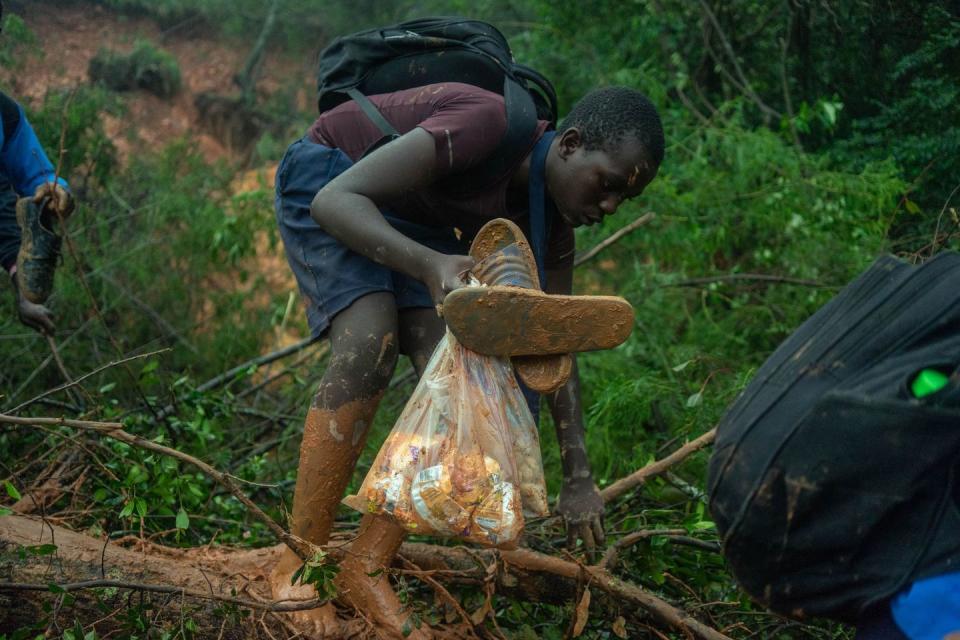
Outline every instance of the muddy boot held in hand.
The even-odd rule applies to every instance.
[[[62,239],[54,230],[56,223],[56,214],[43,204],[38,205],[31,198],[20,198],[16,205],[16,217],[21,230],[21,243],[17,259],[17,280],[21,295],[32,304],[43,304],[52,292],[55,271],[60,254]]]
[[[471,255],[479,262],[473,271],[487,287],[467,287],[451,292],[444,301],[444,317],[453,334],[467,348],[487,355],[512,356],[519,375],[531,388],[543,392],[551,391],[562,385],[569,374],[571,363],[567,353],[611,348],[621,343],[628,337],[633,325],[633,309],[625,299],[612,296],[573,296],[549,295],[540,291],[535,260],[521,230],[509,220],[497,219],[486,224],[477,235],[471,247]]]

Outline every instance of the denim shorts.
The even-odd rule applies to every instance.
[[[310,204],[317,192],[352,165],[352,161],[340,150],[316,143],[305,137],[290,145],[278,167],[276,178],[276,217],[289,264],[295,276],[306,305],[308,322],[313,338],[321,337],[327,330],[333,317],[364,295],[375,292],[393,292],[398,309],[422,307],[431,308],[433,303],[426,286],[413,278],[380,265],[349,249],[324,231],[310,216]],[[385,211],[380,211],[391,225],[406,236],[441,253],[466,255],[470,249],[467,239],[458,240],[452,227],[428,227],[403,220]]]

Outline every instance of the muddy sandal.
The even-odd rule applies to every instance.
[[[505,219],[494,219],[485,224],[477,234],[471,244],[470,255],[478,261],[472,272],[484,284],[510,285],[534,289],[541,289],[534,255],[521,229],[514,223]],[[572,359],[569,354],[556,355],[515,356],[512,360],[516,374],[529,388],[540,393],[551,393],[561,387],[567,380],[572,370]]]
[[[503,356],[563,354],[573,352],[609,349],[621,344],[631,333],[633,322],[633,309],[624,299],[612,296],[560,296],[512,286],[463,287],[448,294],[444,302],[444,317],[453,334],[466,347],[481,354]]]
[[[509,220],[498,219],[487,223],[475,237],[470,253],[479,262],[473,271],[479,280],[491,286],[462,288],[449,294],[444,303],[444,315],[450,329],[462,344],[475,351],[489,355],[516,356],[514,363],[519,375],[531,388],[543,392],[553,391],[565,382],[573,366],[569,352],[611,348],[623,342],[632,330],[633,308],[622,298],[606,296],[554,296],[540,292],[535,261],[521,230]]]

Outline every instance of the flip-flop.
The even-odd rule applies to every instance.
[[[537,266],[534,255],[521,229],[510,220],[499,218],[490,221],[481,228],[471,244],[470,254],[477,262],[473,270],[474,275],[484,284],[507,284],[536,289],[540,288]],[[516,375],[531,389],[540,393],[552,393],[566,383],[572,371],[572,357],[568,354],[549,355],[515,356],[512,361]]]
[[[465,287],[449,293],[444,300],[444,317],[453,334],[465,347],[481,354],[499,356],[551,355],[613,348],[626,340],[632,330],[634,315],[632,306],[623,298],[612,296],[577,296],[549,295],[533,289],[496,285],[483,287]]]

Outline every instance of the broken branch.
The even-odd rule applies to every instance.
[[[687,458],[691,454],[712,443],[716,435],[716,428],[714,428],[694,440],[689,442],[673,453],[662,459],[654,462],[617,481],[599,492],[605,503],[613,500],[627,492],[644,483],[650,478],[663,472]]]

